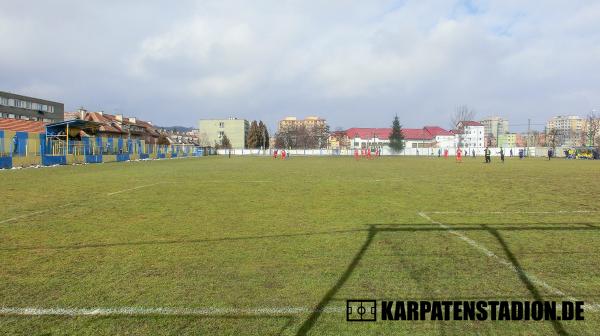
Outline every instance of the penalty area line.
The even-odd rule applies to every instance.
[[[220,316],[281,316],[305,314],[314,312],[317,310],[304,307],[269,307],[247,308],[218,308],[214,307],[198,308],[170,308],[164,307],[154,308],[132,307],[108,308],[50,308],[28,307],[0,307],[0,315],[39,316],[139,316],[152,315],[175,316],[197,316],[201,317]],[[344,312],[345,308],[339,308],[329,307],[320,311],[324,313],[337,313]]]
[[[508,267],[512,271],[527,278],[533,283],[545,289],[552,294],[563,297],[570,301],[583,301],[576,298],[567,295],[567,294],[560,290],[551,286],[535,276],[526,272],[521,268],[516,266],[511,262],[499,256],[490,250],[488,248],[458,231],[454,230],[449,226],[433,219],[423,212],[419,212],[418,214],[432,224],[435,224],[446,230],[449,233],[457,237],[481,252],[488,257],[492,258],[501,264]],[[600,304],[594,303],[585,303],[585,309],[594,312],[600,311]]]

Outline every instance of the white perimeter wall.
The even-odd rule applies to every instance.
[[[346,150],[316,149],[295,149],[285,151],[291,156],[333,156],[337,155],[354,156],[354,150],[350,149]],[[407,156],[432,156],[437,157],[438,153],[438,148],[408,148],[397,154],[393,154],[389,148],[383,147],[382,155],[386,156],[390,155]],[[216,151],[218,155],[228,155],[229,151],[233,155],[256,155],[273,156],[273,149],[262,150],[258,149],[220,149]],[[529,156],[547,156],[547,148],[541,148],[529,147]],[[519,150],[522,149],[527,153],[527,148],[521,147],[512,148],[514,157],[518,157]],[[500,156],[500,148],[490,148],[492,156]],[[484,156],[484,148],[476,148],[476,156]],[[451,157],[456,155],[456,148],[448,148],[448,153]],[[559,157],[564,156],[563,151],[557,147],[555,156]],[[510,156],[510,148],[504,148],[506,158]],[[472,156],[471,149],[468,149],[468,153],[463,153],[463,155]],[[441,149],[441,155],[444,155],[444,149]],[[281,150],[278,152],[280,157]]]

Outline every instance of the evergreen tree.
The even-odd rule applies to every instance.
[[[397,114],[393,120],[392,131],[389,136],[390,143],[389,145],[393,152],[399,152],[403,150],[405,145],[404,142],[404,136],[402,132],[402,127],[400,123]]]
[[[260,140],[259,147],[263,147],[264,145],[264,149],[269,149],[269,142],[270,140],[267,128],[265,124],[261,120],[258,125],[259,134],[260,136]]]
[[[262,144],[260,131],[257,123],[254,119],[251,124],[250,127],[246,140],[246,147],[252,149],[259,148]]]
[[[227,136],[227,135],[224,134],[221,140],[221,148],[226,149],[231,149],[231,143]]]

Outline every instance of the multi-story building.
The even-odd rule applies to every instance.
[[[310,116],[303,119],[298,119],[295,117],[287,117],[279,121],[278,126],[278,132],[283,131],[290,128],[303,126],[307,128],[325,127],[327,123],[325,119],[318,117],[314,116]]]
[[[585,132],[585,120],[578,116],[557,116],[552,118],[547,122],[546,129],[546,136],[550,135],[549,138],[553,138],[556,145],[561,146],[580,146],[582,145]]]
[[[498,135],[497,142],[497,147],[504,148],[510,148],[517,147],[517,135],[514,133],[504,133],[506,134],[502,134]]]
[[[509,132],[509,125],[508,120],[495,116],[490,116],[479,122],[484,126],[484,139],[486,145],[495,146],[499,144],[499,140],[500,136]]]
[[[233,118],[229,118],[227,119],[204,119],[199,121],[199,138],[211,144],[212,145],[217,145],[221,144],[222,138],[226,135],[230,142],[232,148],[237,149],[246,148],[246,140],[250,125],[248,120]]]
[[[483,124],[475,121],[461,121],[457,123],[457,128],[454,132],[455,136],[455,143],[456,147],[465,148],[481,148],[485,146],[484,136],[484,132],[485,128]]]
[[[6,92],[0,91],[0,118],[15,119],[35,121],[41,121],[47,123],[62,121],[64,120],[64,104],[47,100],[19,95]]]

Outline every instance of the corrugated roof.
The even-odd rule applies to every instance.
[[[45,133],[45,123],[40,121],[33,121],[17,119],[0,118],[0,130],[21,131],[25,132],[38,133]]]

